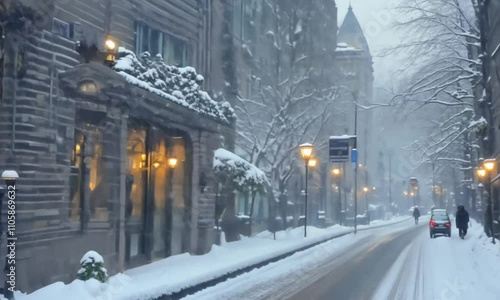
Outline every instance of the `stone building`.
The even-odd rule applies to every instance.
[[[81,256],[91,249],[102,254],[110,274],[183,252],[202,254],[209,251],[214,241],[214,221],[215,199],[212,178],[213,150],[222,147],[234,149],[234,123],[228,119],[215,117],[189,105],[180,105],[183,96],[173,96],[151,88],[146,89],[132,76],[120,73],[103,64],[106,39],[138,54],[148,51],[152,56],[161,54],[165,63],[180,66],[194,66],[205,79],[203,84],[204,90],[211,90],[212,52],[212,33],[213,13],[210,2],[190,0],[156,1],[135,0],[131,1],[37,1],[12,1],[11,14],[23,13],[28,24],[7,23],[3,32],[7,42],[2,41],[2,58],[0,118],[0,169],[15,169],[19,173],[17,213],[18,250],[17,255],[17,288],[27,293],[55,281],[69,282],[75,278]],[[169,162],[178,162],[170,169]],[[201,77],[196,76],[196,81],[201,83]],[[33,26],[28,23],[32,16]],[[192,69],[181,69],[189,73]]]
[[[368,177],[368,171],[376,168],[376,157],[370,157],[370,148],[372,144],[370,131],[372,119],[371,112],[356,106],[356,102],[364,107],[372,102],[373,92],[373,62],[369,46],[360,24],[351,5],[339,29],[337,38],[338,46],[336,50],[335,69],[338,73],[337,82],[341,83],[343,87],[340,91],[340,96],[344,104],[340,104],[335,108],[342,113],[335,120],[333,126],[335,132],[331,135],[357,135],[358,163],[358,214],[365,211],[365,197],[362,191],[364,187],[371,184]],[[352,164],[350,162],[337,166],[344,169],[344,174],[342,184],[348,193],[348,199],[347,203],[352,205],[354,188]],[[327,186],[327,199],[336,198],[339,192]],[[332,215],[333,206],[326,210]],[[334,180],[329,183],[335,185]],[[357,126],[354,125],[357,117]]]
[[[491,64],[489,67],[490,78],[489,83],[491,91],[491,98],[494,120],[493,130],[495,135],[493,138],[494,142],[493,149],[498,162],[500,158],[498,153],[500,148],[500,118],[498,118],[500,91],[500,1],[490,1],[487,8],[489,25],[490,31],[488,35],[488,51],[491,56]],[[494,196],[495,220],[500,220],[500,212],[499,208],[500,202],[500,182],[495,182],[496,191]],[[496,232],[500,231],[500,226],[495,228]]]

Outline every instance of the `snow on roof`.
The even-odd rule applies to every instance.
[[[258,185],[269,185],[269,182],[264,172],[254,165],[250,163],[244,159],[233,153],[225,149],[219,148],[221,149],[216,150],[214,156],[213,168],[217,171],[226,172],[230,172],[234,177],[235,183],[240,186],[244,186],[253,184]]]
[[[336,51],[340,52],[343,51],[356,51],[361,52],[364,50],[350,46],[346,43],[339,43],[338,42]]]
[[[358,136],[354,135],[342,135],[340,136],[330,136],[329,138],[330,140],[339,139],[346,139],[355,138]]]
[[[228,102],[216,102],[204,91],[200,89],[204,79],[202,75],[196,73],[196,70],[192,67],[178,67],[166,65],[160,55],[153,57],[147,52],[138,57],[133,52],[119,46],[117,59],[114,69],[118,74],[124,77],[127,82],[146,90],[170,101],[188,108],[196,112],[226,123],[236,120],[236,115],[233,109]]]

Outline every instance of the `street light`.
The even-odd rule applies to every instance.
[[[313,168],[317,166],[318,161],[317,158],[313,158],[315,157],[311,158],[310,158],[308,162],[308,166],[309,168]]]
[[[300,151],[303,159],[305,163],[305,205],[304,228],[304,237],[307,237],[307,222],[308,196],[308,170],[310,166],[315,167],[317,163],[317,159],[313,158],[312,157],[314,149],[313,145],[309,143],[306,143],[299,146]]]
[[[481,168],[478,168],[480,169],[476,169],[478,170],[476,171],[479,178],[485,178],[487,174],[487,171],[485,169]]]
[[[13,170],[7,170],[2,173],[1,177],[5,181],[7,186],[7,190],[0,189],[0,217],[2,214],[1,210],[2,204],[2,199],[6,192],[8,196],[8,206],[9,208],[8,215],[13,217],[15,221],[16,216],[15,203],[16,182],[19,177],[18,173]],[[4,297],[10,300],[15,299],[12,290],[11,292],[13,286],[8,281],[16,283],[15,276],[9,276],[10,269],[14,267],[12,263],[12,259],[8,259],[8,254],[5,259],[5,266],[4,270],[6,279],[4,285]],[[15,247],[17,238],[15,235],[15,230],[6,233],[6,246],[9,245],[7,248],[7,253],[11,252],[15,252]],[[2,223],[0,219],[0,242],[1,240],[1,236],[3,232]],[[15,265],[15,259],[14,262]]]
[[[492,243],[495,244],[494,221],[494,210],[493,191],[493,187],[492,182],[493,172],[496,168],[496,160],[494,159],[487,159],[483,161],[483,166],[485,170],[488,174],[489,175],[488,180],[489,190],[488,188],[489,194],[488,200],[489,202],[489,206],[491,210],[491,225]]]
[[[363,190],[366,194],[369,190],[369,188],[368,187],[364,187]]]

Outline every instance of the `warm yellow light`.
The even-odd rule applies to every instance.
[[[76,154],[80,154],[81,148],[82,147],[78,144],[77,143],[75,147],[76,153]]]
[[[311,159],[314,150],[314,146],[311,144],[306,143],[299,146],[299,150],[300,148],[301,155],[304,160],[308,160]]]
[[[95,188],[95,183],[94,182],[90,182],[89,185],[90,190],[93,191]]]
[[[308,167],[312,168],[316,167],[318,163],[318,159],[316,158],[310,158],[308,161]]]
[[[364,166],[361,164],[359,164],[359,167],[362,168]]]
[[[415,186],[414,189],[417,190],[420,188],[417,186]]]
[[[141,162],[139,165],[139,168],[143,168],[144,166],[145,165]]]
[[[336,168],[332,169],[332,174],[335,176],[337,176],[341,174],[341,169],[339,168]]]
[[[486,170],[487,171],[491,171],[495,168],[496,164],[496,163],[495,159],[488,159],[484,161],[484,167]]]
[[[414,193],[412,191],[410,195],[413,197],[414,195]]]
[[[153,166],[156,168],[157,168],[161,165],[160,164],[159,162],[155,162],[154,164],[153,162]]]
[[[141,160],[144,162],[145,162],[147,158],[146,154],[142,154],[141,156]]]
[[[106,47],[107,50],[110,51],[114,51],[116,47],[116,43],[112,40],[111,39],[107,39],[105,43]]]
[[[171,168],[175,168],[177,164],[177,158],[171,157],[172,158],[168,158],[167,162],[169,167]]]
[[[368,192],[369,188],[368,187],[364,187],[363,190],[364,192]]]
[[[477,169],[477,173],[478,177],[482,178],[485,177],[487,173],[486,170],[481,168],[482,169]]]

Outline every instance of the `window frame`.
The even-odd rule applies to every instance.
[[[161,54],[164,62],[168,64],[182,67],[189,66],[192,62],[191,44],[190,44],[189,40],[181,38],[166,31],[159,29],[144,22],[136,21],[135,24],[135,51],[138,56],[145,52],[149,52],[152,56],[156,56],[157,54]],[[174,60],[174,41],[176,45],[181,45],[182,49],[182,60],[180,64]],[[152,42],[152,32],[158,32],[159,40],[157,43],[159,49],[153,53],[151,50]],[[146,28],[148,33],[147,35],[148,41],[147,51],[144,48],[144,32]]]

